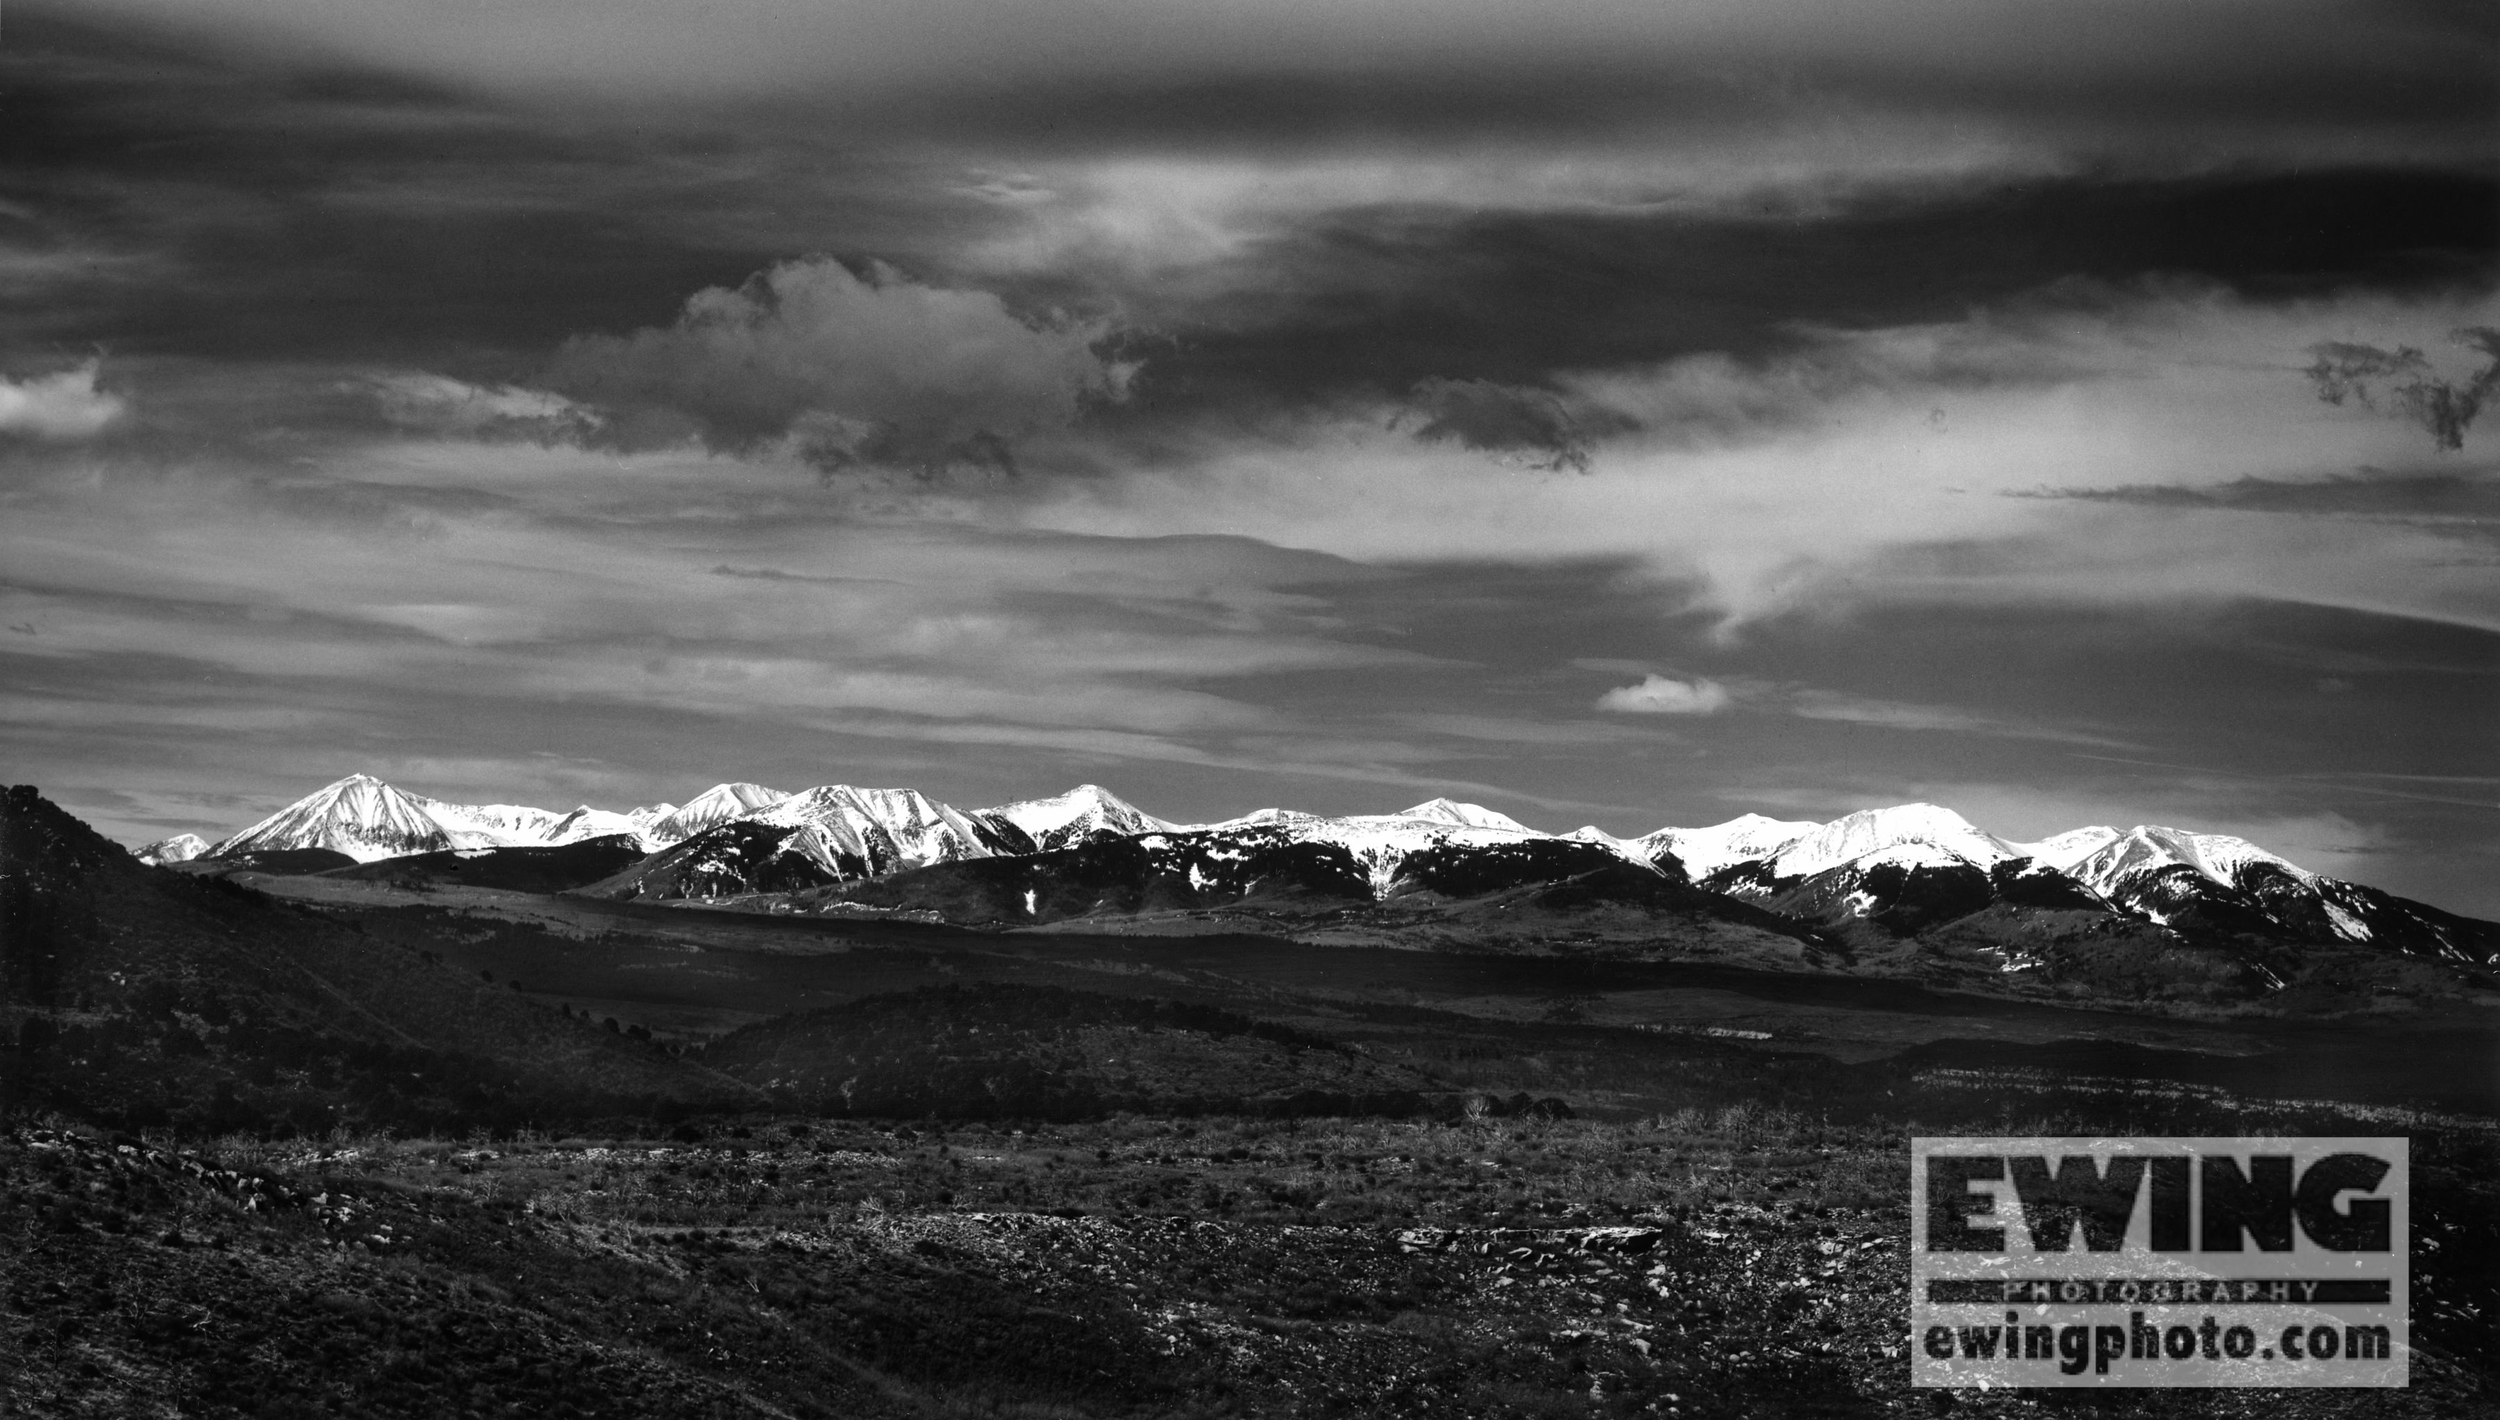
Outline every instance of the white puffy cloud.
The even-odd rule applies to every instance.
[[[0,376],[0,433],[25,435],[53,441],[77,441],[97,435],[126,412],[126,401],[95,386],[100,364],[92,361],[73,369],[17,382]]]
[[[550,385],[612,411],[611,438],[648,447],[693,436],[715,451],[745,451],[781,445],[825,467],[864,464],[928,468],[953,463],[1007,465],[1017,439],[1071,423],[1087,398],[1117,398],[1129,370],[1095,351],[1110,329],[1096,322],[1027,323],[992,292],[925,286],[877,263],[860,274],[829,258],[779,263],[738,289],[708,288],[690,298],[676,323],[623,336],[586,335],[567,342],[549,373]]]
[[[1626,713],[1690,715],[1711,715],[1728,707],[1734,698],[1725,686],[1702,677],[1687,681],[1650,673],[1641,683],[1608,690],[1595,701],[1597,709]]]
[[[410,429],[453,434],[515,434],[545,438],[588,433],[602,422],[597,414],[557,394],[511,385],[488,387],[426,372],[397,372],[369,377],[363,383],[390,422]]]

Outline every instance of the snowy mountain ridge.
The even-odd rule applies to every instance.
[[[910,789],[864,789],[832,784],[794,794],[738,821],[807,830],[800,851],[847,875],[879,876],[906,868],[994,854],[991,841],[968,816]]]
[[[1862,811],[1814,828],[1780,848],[1766,863],[1774,878],[1806,878],[1880,854],[1899,857],[1903,849],[1924,849],[1908,856],[1921,863],[1953,861],[1984,869],[2025,855],[2003,840],[1985,832],[1951,810],[1923,802]]]
[[[1254,839],[1264,842],[1326,844],[1345,850],[1367,874],[1376,894],[1386,892],[1409,856],[1431,849],[1504,847],[1531,841],[1556,841],[1560,836],[1539,832],[1482,806],[1437,798],[1392,814],[1329,817],[1270,807],[1233,820],[1171,829],[1171,833]]]
[[[2143,872],[2184,866],[2217,883],[2234,885],[2252,864],[2265,864],[2314,884],[2317,876],[2246,840],[2226,835],[2192,833],[2155,826],[2138,826],[2123,832],[2103,825],[2063,833],[2037,844],[2017,845],[2043,865],[2067,873],[2097,890]]]
[[[653,820],[648,834],[660,846],[673,844],[715,826],[767,808],[790,796],[785,792],[746,782],[721,783]]]
[[[593,837],[631,835],[653,851],[733,821],[816,826],[848,844],[874,827],[891,836],[905,858],[935,861],[994,852],[998,825],[1013,827],[1042,851],[1093,836],[1275,829],[1378,857],[1438,844],[1550,839],[1600,844],[1639,864],[1670,851],[1696,881],[1748,863],[1772,879],[1801,879],[1878,854],[1899,861],[1963,862],[1985,869],[2020,857],[2067,874],[2099,891],[2144,871],[2183,866],[2218,884],[2232,887],[2252,864],[2266,864],[2308,882],[2317,876],[2243,839],[2146,825],[2123,831],[2099,825],[2024,844],[1989,834],[1950,809],[1923,802],[1861,811],[1827,823],[1779,820],[1750,813],[1708,827],[1665,827],[1634,839],[1590,826],[1559,835],[1543,832],[1479,805],[1439,797],[1390,814],[1327,816],[1274,807],[1211,823],[1182,824],[1153,816],[1097,785],[966,813],[910,790],[829,785],[794,793],[745,782],[723,782],[686,801],[618,812],[584,805],[565,814],[516,804],[460,805],[405,792],[369,775],[353,773],[223,840],[192,850],[181,835],[141,849],[165,861],[291,848],[328,848],[365,861],[412,852],[570,843]]]
[[[516,804],[459,805],[404,792],[370,775],[351,774],[214,845],[168,839],[140,851],[159,864],[303,848],[331,849],[362,862],[428,852],[560,845],[607,837],[630,837],[655,872],[670,896],[740,896],[877,877],[960,860],[1034,855],[1126,838],[1153,846],[1184,837],[1211,864],[1300,844],[1342,851],[1380,896],[1397,887],[1410,862],[1447,865],[1454,856],[1586,865],[1586,849],[1749,901],[1830,921],[1850,917],[1897,921],[1901,903],[1999,900],[1999,896],[2233,931],[2287,930],[2359,943],[2396,935],[2450,942],[2443,915],[2357,884],[2321,877],[2243,839],[2152,825],[2083,827],[2028,844],[1993,835],[1942,805],[1914,803],[1864,810],[1822,824],[1747,814],[1704,828],[1666,827],[1632,839],[1590,827],[1548,834],[1484,806],[1439,797],[1390,814],[1330,816],[1272,807],[1218,822],[1185,825],[1150,815],[1098,785],[966,812],[912,790],[826,785],[794,793],[745,782],[720,783],[687,801],[619,812],[585,806],[563,814]]]

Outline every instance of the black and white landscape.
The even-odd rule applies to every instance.
[[[1880,1412],[1900,1387],[1902,1129],[2406,1130],[2418,1150],[2415,1407],[2479,1405],[2500,1232],[2490,1222],[2500,928],[2299,868],[2239,838],[2098,826],[2012,844],[1933,804],[1864,811],[1824,824],[1754,816],[1637,836],[1545,832],[1447,797],[1388,814],[1329,817],[1270,808],[1209,825],[1166,822],[1100,787],[966,811],[909,790],[723,784],[677,803],[612,810],[452,804],[353,774],[228,835],[121,848],[25,786],[0,818],[11,1035],[12,1342],[34,1395],[134,1410],[125,1369],[205,1413],[287,1409],[429,1414],[500,1405],[601,1413],[1226,1413]]]
[[[2067,1395],[1909,1386],[1906,1141],[1969,1134],[2408,1135],[2413,1175],[2409,1390],[2167,1393],[2111,1407],[2133,1415],[2475,1415],[2500,1407],[2500,482],[2490,405],[2500,394],[2500,26],[2449,0],[1346,0],[705,0],[18,0],[0,25],[0,1387],[5,1416],[1335,1417],[2026,1415]]]

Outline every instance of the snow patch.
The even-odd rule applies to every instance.
[[[1769,871],[1776,880],[1802,879],[1896,849],[1911,852],[1905,865],[1944,866],[1957,863],[1986,868],[2024,855],[2005,841],[1982,831],[1951,810],[1930,804],[1915,803],[1854,813],[1802,835],[1769,859]],[[1912,844],[1929,851],[1924,857],[1911,850]]]
[[[1646,862],[1662,849],[1673,853],[1695,880],[1732,866],[1768,857],[1823,826],[1814,822],[1776,820],[1760,814],[1749,813],[1716,825],[1700,828],[1663,828],[1630,842]]]

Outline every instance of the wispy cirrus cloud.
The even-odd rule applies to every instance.
[[[1841,722],[1892,730],[1992,736],[2012,739],[2118,748],[2130,748],[2130,741],[2080,729],[2039,722],[2018,720],[1942,705],[1913,703],[1813,689],[1799,689],[1781,696],[1775,701],[1785,713],[1804,719]]]

